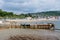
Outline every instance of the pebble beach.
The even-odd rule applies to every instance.
[[[14,40],[18,40],[19,39],[19,40],[23,40],[25,36],[25,40],[60,40],[60,32],[57,32],[57,31],[52,31],[52,30],[43,30],[43,29],[19,29],[19,28],[13,28],[13,29],[4,29],[4,30],[0,30],[0,40],[13,40],[14,39]],[[14,39],[14,35],[16,37],[16,39]],[[28,37],[32,39],[28,39]],[[18,38],[18,35],[20,38]],[[12,39],[10,37],[12,37]],[[21,38],[21,37],[23,37]],[[23,39],[22,39],[23,38]]]

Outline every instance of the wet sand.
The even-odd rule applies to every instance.
[[[12,28],[14,29],[8,29],[0,30],[0,40],[60,40],[60,32],[49,30],[36,29],[23,29],[15,28],[17,29]]]

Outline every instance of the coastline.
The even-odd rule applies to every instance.
[[[22,22],[29,22],[40,21],[57,21],[59,19],[11,19],[9,20],[9,19],[5,21],[12,21],[19,22],[17,21]]]

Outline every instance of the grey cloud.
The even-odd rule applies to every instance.
[[[11,11],[16,12],[14,11],[19,12],[38,12],[42,11],[55,10],[60,10],[60,1],[58,0],[3,0],[4,4],[2,5],[2,9],[5,10]],[[1,3],[1,2],[0,1],[0,3]]]

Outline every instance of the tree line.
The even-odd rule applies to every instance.
[[[28,17],[32,17],[32,15],[30,14],[26,14],[22,13],[18,15],[13,13],[14,12],[10,12],[4,11],[1,9],[0,10],[0,18],[23,18]]]
[[[32,17],[33,18],[39,16],[37,17],[41,16],[45,16],[43,17],[48,16],[60,16],[60,11],[49,11],[43,12],[31,13],[23,14],[25,13],[18,14],[20,15],[15,14],[12,12],[2,11],[4,10],[0,9],[0,18],[21,18]]]

